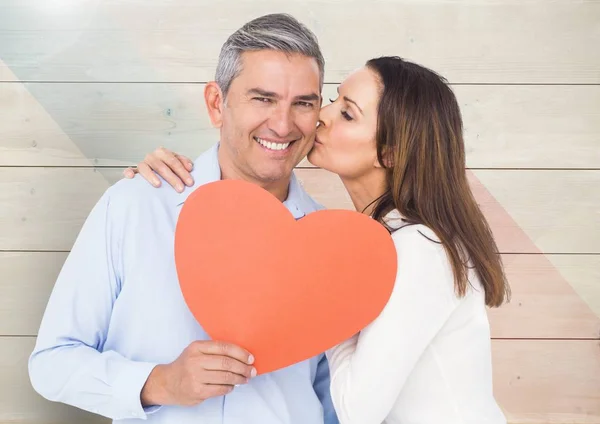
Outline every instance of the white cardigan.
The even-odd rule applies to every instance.
[[[394,289],[388,302],[381,314],[359,334],[326,352],[330,367],[332,400],[341,424],[505,424],[506,420],[493,395],[490,333],[483,290],[475,273],[471,271],[469,278],[471,284],[465,297],[459,299],[455,293],[452,269],[444,249],[432,230],[422,225],[412,225],[399,229],[392,234],[398,257],[398,270]],[[393,211],[386,218],[399,222],[399,212]]]

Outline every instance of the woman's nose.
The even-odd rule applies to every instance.
[[[320,126],[326,127],[328,124],[331,117],[331,105],[328,105],[321,108],[318,119],[317,128],[322,127]]]

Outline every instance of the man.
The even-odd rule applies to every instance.
[[[308,29],[287,15],[267,15],[247,23],[228,39],[221,50],[215,81],[206,85],[205,100],[212,123],[220,129],[220,142],[197,160],[193,174],[195,185],[179,194],[167,188],[156,190],[141,180],[123,180],[107,190],[88,217],[58,278],[44,315],[35,348],[30,358],[29,369],[32,385],[42,396],[123,422],[133,422],[144,419],[152,423],[253,424],[298,424],[337,423],[329,395],[329,371],[323,355],[266,375],[255,377],[251,353],[231,344],[210,340],[188,310],[178,285],[174,257],[174,234],[178,215],[187,197],[197,186],[221,179],[243,179],[260,185],[282,201],[296,219],[322,208],[302,190],[292,171],[311,147],[320,108],[324,62],[315,37]]]

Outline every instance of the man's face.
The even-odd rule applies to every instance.
[[[320,95],[319,69],[316,60],[299,54],[290,55],[270,50],[255,51],[242,54],[242,72],[232,81],[223,110],[221,132],[221,144],[224,149],[224,158],[229,164],[237,176],[265,185],[290,178],[293,169],[306,155],[313,145],[321,100]]]

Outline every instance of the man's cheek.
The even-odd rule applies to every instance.
[[[296,125],[300,128],[302,133],[305,138],[312,138],[316,132],[316,128],[317,120],[315,119],[309,118],[311,119],[305,119],[300,122]]]

